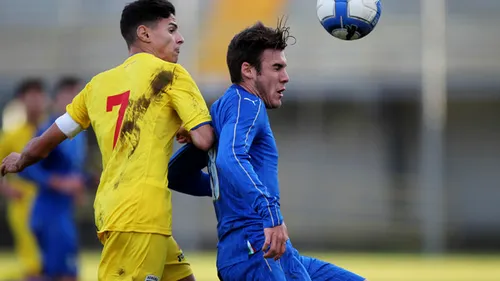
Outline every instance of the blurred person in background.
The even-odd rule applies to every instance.
[[[42,275],[49,280],[62,281],[72,281],[77,280],[78,270],[78,238],[76,224],[74,218],[74,201],[83,195],[85,184],[84,164],[87,150],[86,134],[82,133],[71,140],[67,140],[58,145],[44,160],[26,169],[18,175],[24,178],[36,182],[38,189],[38,193],[33,208],[31,218],[31,228],[37,240],[40,249],[42,260]],[[82,88],[79,79],[72,77],[64,77],[57,83],[52,113],[48,121],[41,126],[37,133],[39,137],[55,120],[59,116],[64,113],[67,106]]]
[[[0,180],[0,191],[7,200],[7,218],[14,240],[14,246],[16,255],[19,262],[20,266],[11,272],[1,273],[0,280],[35,280],[40,273],[41,267],[39,252],[36,240],[31,231],[29,225],[30,216],[34,199],[36,195],[36,185],[31,181],[23,179],[15,175]],[[0,139],[0,157],[4,157],[13,152],[21,152],[24,147],[35,135],[40,122],[44,120],[47,102],[47,95],[44,89],[44,84],[41,79],[35,78],[28,78],[19,84],[15,93],[15,98],[21,102],[25,110],[26,118],[25,123],[10,131],[3,133]]]

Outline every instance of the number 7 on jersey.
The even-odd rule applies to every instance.
[[[113,149],[115,148],[119,135],[123,121],[126,110],[128,106],[129,102],[130,91],[126,91],[126,92],[116,95],[107,97],[106,112],[111,112],[115,106],[119,106],[118,116],[115,129],[113,141]]]

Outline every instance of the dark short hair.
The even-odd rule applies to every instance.
[[[16,98],[22,98],[28,92],[33,91],[37,91],[42,92],[45,90],[45,86],[43,80],[40,78],[26,78],[18,84],[15,90],[14,94]]]
[[[120,24],[121,33],[129,48],[137,39],[136,34],[137,26],[144,25],[152,27],[160,20],[164,18],[168,18],[172,15],[175,15],[175,8],[173,4],[166,0],[137,0],[125,6],[122,12]]]
[[[79,78],[72,76],[65,76],[67,77],[62,77],[56,84],[54,89],[56,94],[62,90],[65,89],[70,88],[77,87],[80,83],[81,82]]]
[[[287,47],[288,43],[287,44],[288,39],[293,37],[289,35],[289,27],[285,27],[285,23],[282,19],[278,21],[277,28],[266,27],[261,21],[235,35],[229,44],[226,58],[230,76],[232,83],[240,83],[242,80],[241,67],[244,62],[246,62],[255,67],[259,73],[261,69],[261,58],[262,54],[266,49],[283,50]]]

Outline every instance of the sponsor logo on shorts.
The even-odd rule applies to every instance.
[[[156,276],[152,275],[148,275],[147,277],[146,275],[145,281],[159,281],[159,278]]]

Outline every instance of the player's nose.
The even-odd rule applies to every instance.
[[[279,82],[284,83],[288,83],[290,79],[288,74],[286,70],[283,70],[282,74],[280,78],[282,79],[280,79],[281,81]]]
[[[184,37],[179,33],[178,32],[178,37],[176,41],[177,41],[177,44],[183,44],[184,42]]]

